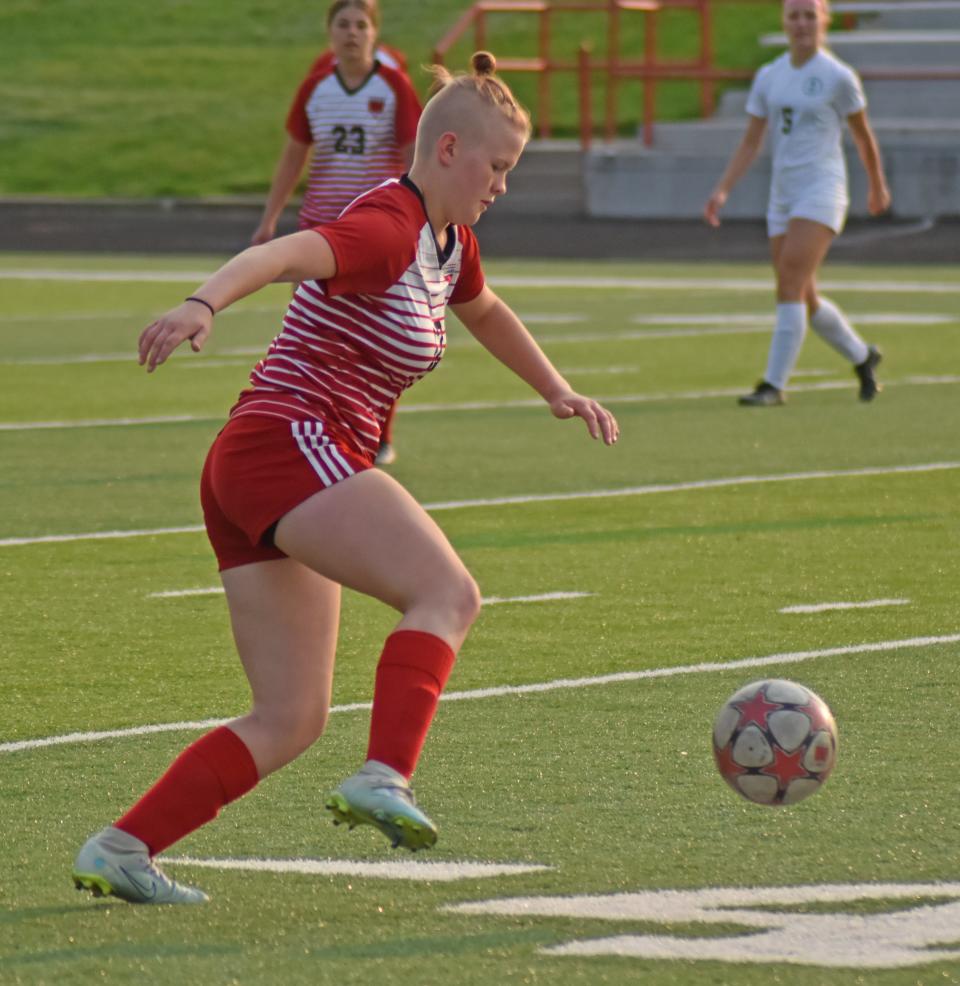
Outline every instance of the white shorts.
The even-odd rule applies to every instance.
[[[823,224],[839,235],[845,224],[849,203],[845,183],[839,183],[833,178],[826,180],[814,181],[787,194],[782,187],[772,186],[766,218],[769,238],[784,235],[787,231],[789,220],[797,218],[807,219]]]

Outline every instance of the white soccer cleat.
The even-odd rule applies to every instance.
[[[405,777],[385,764],[369,760],[360,771],[348,778],[327,798],[326,807],[333,815],[335,824],[346,823],[351,829],[360,823],[373,825],[386,835],[395,849],[400,845],[413,851],[434,846],[437,840],[437,827],[417,806],[413,792]]]
[[[90,890],[95,897],[111,895],[132,903],[155,904],[195,904],[207,902],[208,896],[198,889],[181,885],[167,877],[152,860],[145,843],[120,829],[110,826],[91,837],[82,847],[75,860],[72,875],[77,890]]]

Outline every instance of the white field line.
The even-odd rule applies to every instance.
[[[81,322],[115,320],[138,320],[151,318],[150,310],[142,308],[136,311],[128,310],[116,310],[45,313],[26,313],[0,316],[0,326],[10,323],[33,322],[51,323],[66,322]],[[218,319],[246,314],[282,314],[286,306],[286,302],[276,304],[250,305],[231,307],[218,313]],[[0,280],[4,275],[0,273]]]
[[[630,321],[663,328],[554,335],[537,334],[539,344],[552,347],[567,344],[653,341],[704,337],[766,334],[773,330],[770,315],[746,315],[698,316],[635,316]],[[71,355],[13,357],[0,360],[0,366],[61,366],[112,363],[135,363],[137,355],[130,351]],[[261,359],[266,353],[266,345],[254,347],[236,347],[220,350],[217,355],[174,360],[168,365],[177,369],[199,369],[246,365],[247,358]],[[862,314],[849,316],[854,323],[895,326],[907,328],[958,323],[960,318],[942,314]],[[523,320],[531,325],[583,322],[587,316],[571,316],[524,316]],[[473,339],[448,341],[448,351],[478,345]]]
[[[710,662],[614,673],[600,676],[563,679],[525,685],[508,685],[441,694],[441,701],[465,701],[541,693],[686,675],[794,664],[814,659],[883,652],[960,643],[960,633],[946,635],[905,638],[815,650],[787,652],[722,662]],[[200,721],[176,722],[92,732],[78,732],[41,738],[0,743],[0,753],[11,753],[54,746],[67,745],[165,732],[192,731],[214,728],[232,720],[223,718]],[[373,705],[369,701],[331,707],[330,713],[338,713],[369,710]]]
[[[515,603],[531,603],[566,600],[593,597],[595,593],[572,591],[558,591],[534,595],[527,595],[512,597],[502,597],[494,596],[482,598],[481,602],[484,607],[495,605]],[[219,595],[225,594],[222,585],[213,587],[163,591],[148,594],[146,598],[161,599]]]
[[[40,544],[70,543],[76,541],[107,540],[158,536],[178,534],[190,534],[203,532],[205,528],[201,525],[186,525],[182,526],[148,529],[138,529],[92,532],[81,534],[70,534],[48,535],[23,538],[9,538],[0,540],[0,548]]]
[[[624,375],[641,372],[644,368],[640,366],[633,366],[615,365],[617,366],[595,367],[558,367],[558,371],[564,375]]]
[[[288,859],[201,859],[190,857],[173,857],[163,856],[164,863],[234,871],[286,874],[347,876],[374,879],[434,882],[448,882],[532,873],[552,870],[550,866],[535,864],[499,864],[455,861],[445,862],[398,861],[380,862],[342,860]]]
[[[107,427],[128,427],[159,424],[175,424],[217,420],[211,417],[182,414],[180,415],[167,415],[138,418],[94,419],[60,420],[25,422],[0,422],[0,432],[18,432],[40,430],[59,430]]]
[[[538,276],[494,276],[487,278],[492,286],[499,287],[557,290],[614,290],[757,291],[770,292],[773,287],[772,277],[736,278],[700,276],[696,277]],[[60,268],[0,269],[0,280],[41,280],[87,282],[126,282],[195,284],[207,281],[212,271],[139,270],[92,271]],[[902,294],[960,294],[960,282],[831,279],[821,282],[822,289]]]
[[[200,423],[223,420],[224,415],[196,415],[184,414],[138,418],[59,420],[24,422],[0,422],[0,432],[12,432],[109,427],[131,427],[160,424]],[[399,404],[398,411],[402,414],[496,411],[509,409],[542,408],[544,403],[539,397],[503,401],[482,401],[420,404]],[[701,400],[736,397],[744,393],[745,388],[741,387],[681,392],[653,392],[638,394],[602,395],[595,397],[600,403],[614,405]],[[960,375],[912,375],[896,380],[883,379],[883,387],[957,385],[960,381]],[[791,394],[849,389],[854,385],[848,380],[825,380],[795,385],[790,388]]]
[[[760,325],[772,329],[774,321],[771,313],[713,313],[711,314],[690,314],[686,315],[664,314],[651,315],[641,314],[634,316],[629,320],[635,324],[677,326],[708,326],[713,325],[728,326],[732,323],[748,325]],[[956,323],[960,319],[957,315],[936,313],[875,313],[871,312],[859,313],[846,312],[847,317],[852,321],[862,324],[880,325],[903,324],[916,324],[931,325]]]
[[[888,599],[878,599],[859,602],[833,602],[814,604],[803,604],[784,607],[777,611],[782,614],[811,614],[832,611],[878,608],[893,606],[908,605],[911,601],[905,598],[892,598]]]
[[[849,470],[824,470],[778,474],[735,476],[715,479],[598,490],[559,493],[529,494],[490,498],[426,503],[422,506],[429,512],[500,506],[637,496],[694,491],[770,483],[914,474],[960,469],[960,461],[908,465],[880,467],[867,467]],[[25,537],[0,539],[0,548],[44,544],[203,532],[203,525],[190,525],[178,527],[124,530]]]

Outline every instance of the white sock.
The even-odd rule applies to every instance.
[[[868,346],[853,328],[841,310],[826,298],[821,297],[819,306],[810,319],[810,324],[819,336],[833,348],[855,365],[862,363],[867,359],[869,353]]]
[[[807,322],[806,305],[801,302],[777,303],[776,312],[776,320],[768,358],[767,368],[764,377],[765,381],[780,390],[784,390],[795,365],[806,332]]]

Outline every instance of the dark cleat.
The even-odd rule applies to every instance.
[[[869,346],[867,359],[853,368],[860,382],[859,395],[860,401],[865,402],[872,401],[878,392],[882,389],[875,376],[875,369],[883,359],[882,354],[876,346]]]
[[[738,403],[742,406],[751,406],[758,407],[783,405],[786,399],[784,392],[765,381],[760,381],[753,392],[738,399]]]

